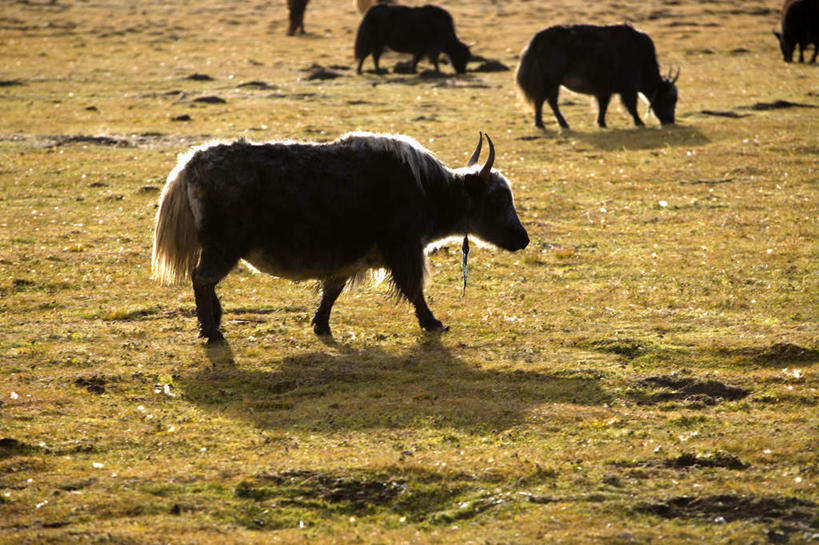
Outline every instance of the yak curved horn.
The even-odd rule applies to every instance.
[[[679,78],[680,74],[680,68],[678,68],[676,72],[676,73],[671,80],[671,84],[675,84]]]
[[[479,141],[474,151],[467,164],[470,167],[477,163],[479,158],[482,146],[483,134],[482,132],[479,132]]]
[[[480,173],[480,177],[487,183],[490,179],[491,170],[494,160],[495,156],[495,152],[493,143],[491,139],[487,133],[486,138],[489,145],[489,154],[487,160],[482,169]]]

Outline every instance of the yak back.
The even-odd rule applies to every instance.
[[[786,0],[783,5],[781,13],[781,30],[782,38],[791,49],[798,43],[813,43],[819,46],[819,0]]]
[[[460,42],[456,36],[452,16],[444,9],[434,5],[415,7],[396,4],[378,3],[367,10],[360,24],[356,38],[355,53],[357,60],[366,57],[371,51],[385,47],[401,53],[423,54],[440,51],[449,53]]]
[[[378,251],[412,241],[422,247],[434,237],[435,227],[451,213],[451,203],[463,189],[452,182],[451,173],[432,156],[406,142],[388,137],[349,135],[330,144],[288,143],[252,143],[245,140],[211,146],[196,153],[186,167],[193,175],[188,177],[200,239],[204,245],[211,243],[236,252],[239,257],[263,255],[276,275],[294,279],[325,278],[336,275]],[[382,266],[375,261],[367,266]]]
[[[590,94],[636,90],[646,94],[654,92],[661,80],[654,44],[648,35],[628,25],[597,26],[580,24],[550,27],[541,31],[534,36],[529,46],[534,54],[533,61],[540,63],[541,72],[548,80],[561,82],[565,86],[578,92]]]

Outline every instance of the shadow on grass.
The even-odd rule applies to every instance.
[[[317,351],[263,363],[263,368],[246,368],[235,359],[228,345],[206,348],[213,367],[182,377],[179,382],[187,399],[209,410],[250,421],[263,429],[303,429],[321,431],[404,427],[457,428],[469,433],[506,429],[523,422],[530,407],[552,402],[597,405],[610,401],[610,395],[602,389],[597,378],[582,374],[562,376],[520,370],[510,371],[487,370],[453,356],[437,335],[422,335],[415,346],[406,353],[393,353],[378,347],[360,350],[331,342],[327,351]]]
[[[577,132],[573,131],[569,134],[574,138],[600,149],[609,151],[618,150],[638,150],[685,146],[701,146],[706,144],[710,141],[701,131],[694,127],[683,125],[672,125],[661,127],[641,127],[608,129],[591,132]]]

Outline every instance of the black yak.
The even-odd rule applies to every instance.
[[[576,92],[595,95],[599,107],[597,121],[600,127],[606,127],[605,115],[612,94],[619,94],[624,105],[638,126],[644,125],[637,111],[638,92],[644,95],[662,124],[674,124],[677,95],[676,83],[679,73],[674,78],[661,76],[653,42],[649,36],[627,25],[600,26],[586,25],[551,26],[535,34],[522,54],[516,76],[517,84],[524,98],[534,105],[534,118],[536,127],[542,127],[542,104],[547,100],[562,128],[569,128],[558,107],[558,97],[560,84]]]
[[[421,328],[431,331],[447,330],[427,306],[422,290],[426,267],[425,248],[436,241],[467,234],[510,251],[526,248],[529,238],[514,208],[510,186],[505,177],[492,167],[495,153],[488,135],[489,153],[484,166],[477,165],[482,137],[466,168],[450,170],[419,144],[408,137],[351,132],[328,144],[283,142],[255,143],[242,139],[232,143],[214,144],[198,148],[181,157],[163,189],[157,216],[152,262],[154,277],[167,284],[192,278],[200,335],[212,342],[224,340],[219,330],[222,309],[214,287],[242,259],[263,272],[294,280],[319,279],[323,295],[312,322],[316,335],[330,335],[329,318],[333,304],[346,285],[362,276],[368,269],[383,268],[389,271],[395,292],[412,303]]]
[[[291,36],[295,34],[297,30],[302,34],[305,34],[304,21],[304,16],[307,4],[309,0],[287,0],[287,3],[289,15],[289,25],[287,35]]]
[[[814,64],[819,48],[819,0],[786,0],[783,6],[781,14],[781,32],[773,31],[779,42],[781,51],[785,62],[792,62],[795,47],[799,45],[799,62],[804,62],[804,50],[811,44],[815,45],[813,54],[809,62]]]
[[[388,48],[397,52],[412,53],[411,72],[415,73],[418,62],[426,55],[433,64],[435,69],[439,71],[438,56],[443,52],[448,56],[456,73],[465,73],[467,63],[471,57],[469,46],[457,38],[452,17],[445,9],[432,5],[413,7],[384,3],[380,3],[368,9],[358,27],[355,44],[355,57],[358,61],[357,73],[361,74],[364,60],[372,53],[376,72],[381,73],[378,62],[381,55]]]

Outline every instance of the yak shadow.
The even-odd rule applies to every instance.
[[[610,151],[624,150],[639,150],[686,146],[701,146],[707,144],[710,140],[699,130],[695,127],[677,124],[661,127],[639,127],[604,129],[600,129],[593,132],[584,132],[572,131],[566,134],[599,149]]]
[[[442,343],[439,335],[422,334],[414,346],[404,353],[394,353],[379,347],[359,349],[325,339],[326,349],[269,361],[251,368],[237,363],[227,343],[205,348],[213,367],[180,377],[178,381],[188,400],[208,411],[247,421],[262,429],[277,430],[345,431],[416,426],[453,427],[469,432],[506,429],[524,422],[530,409],[546,403],[571,403],[585,405],[602,405],[612,398],[601,386],[598,378],[583,373],[559,374],[521,370],[487,369],[454,356]]]

